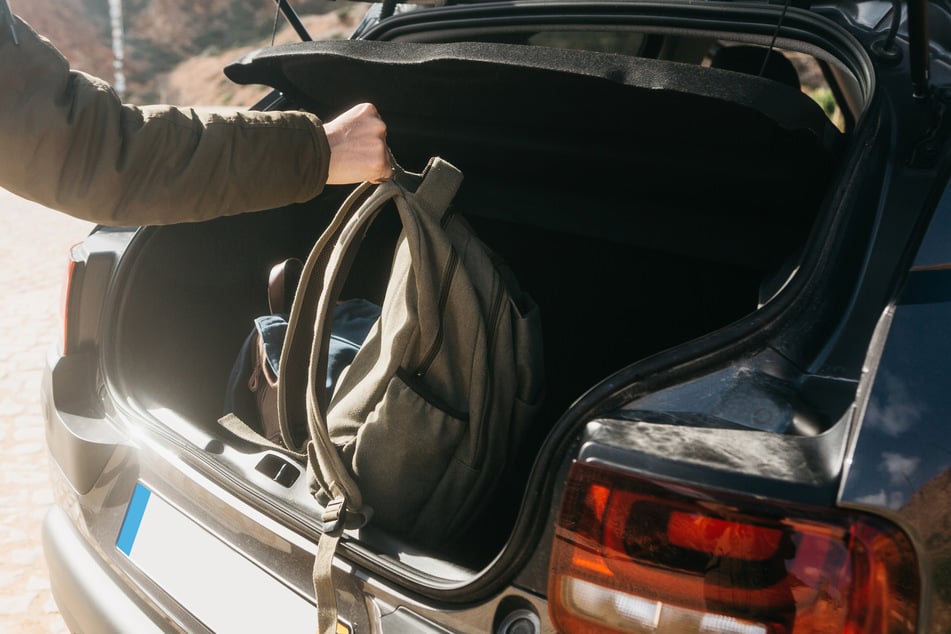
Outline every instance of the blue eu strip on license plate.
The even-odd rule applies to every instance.
[[[123,523],[116,540],[116,546],[130,561],[206,626],[216,632],[313,632],[316,626],[316,607],[266,571],[221,540],[142,484],[137,484],[129,503]]]
[[[147,505],[152,492],[140,484],[137,484],[127,510],[126,516],[117,541],[117,548],[127,556],[131,556],[131,551],[136,537]]]

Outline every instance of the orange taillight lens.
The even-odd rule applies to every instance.
[[[76,325],[70,321],[75,319],[75,314],[78,310],[78,289],[84,266],[83,262],[78,260],[76,252],[80,245],[74,245],[69,252],[65,278],[63,283],[61,301],[61,326],[60,339],[58,343],[60,354],[64,356],[74,351],[75,345],[73,330]]]
[[[673,511],[668,517],[667,536],[669,541],[673,546],[706,553],[713,553],[723,557],[753,561],[769,559],[774,555],[784,535],[783,530],[728,521],[702,514]]]
[[[918,608],[919,577],[915,552],[904,533],[882,518],[837,510],[787,506],[634,477],[601,467],[578,463],[573,465],[556,532],[548,596],[553,622],[563,632],[602,632],[766,634],[839,633],[857,634],[914,632]]]

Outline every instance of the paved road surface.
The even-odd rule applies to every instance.
[[[40,529],[43,516],[52,502],[49,481],[49,471],[39,399],[39,388],[45,355],[56,337],[67,250],[88,233],[92,225],[22,200],[0,188],[0,563],[0,634],[62,633],[67,631],[51,597],[41,546]]]

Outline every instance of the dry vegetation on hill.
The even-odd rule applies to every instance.
[[[85,0],[9,0],[12,10],[21,17],[40,33],[50,38],[69,59],[73,67],[106,78],[111,78],[113,56],[111,46],[107,1],[96,2]]]
[[[123,0],[125,36],[125,73],[127,81],[126,100],[135,103],[170,103],[251,105],[263,92],[260,88],[236,86],[227,80],[221,72],[222,67],[248,51],[270,44],[276,3],[269,0]],[[13,10],[38,31],[48,37],[67,56],[73,68],[113,81],[113,59],[107,0],[10,0]],[[324,0],[291,0],[314,39],[345,38],[355,27],[364,11],[364,4]],[[281,19],[278,41],[295,41],[296,37]]]
[[[223,75],[222,68],[252,50],[270,44],[270,35],[265,40],[239,47],[218,52],[211,50],[182,62],[171,72],[156,79],[156,86],[159,91],[159,101],[170,103],[184,103],[202,105],[218,104],[242,106],[251,105],[266,94],[268,90],[260,86],[245,86],[234,84]],[[364,12],[362,6],[351,9],[335,11],[327,14],[307,16],[302,19],[308,31],[315,40],[334,39],[347,36],[356,27]],[[288,26],[279,31],[275,43],[297,42],[297,36]]]

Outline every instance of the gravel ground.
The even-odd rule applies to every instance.
[[[88,233],[92,225],[23,200],[0,189],[0,368],[0,557],[0,634],[62,633],[67,631],[51,596],[40,534],[42,520],[52,501],[39,391],[44,360],[57,335],[63,279],[68,249]]]

